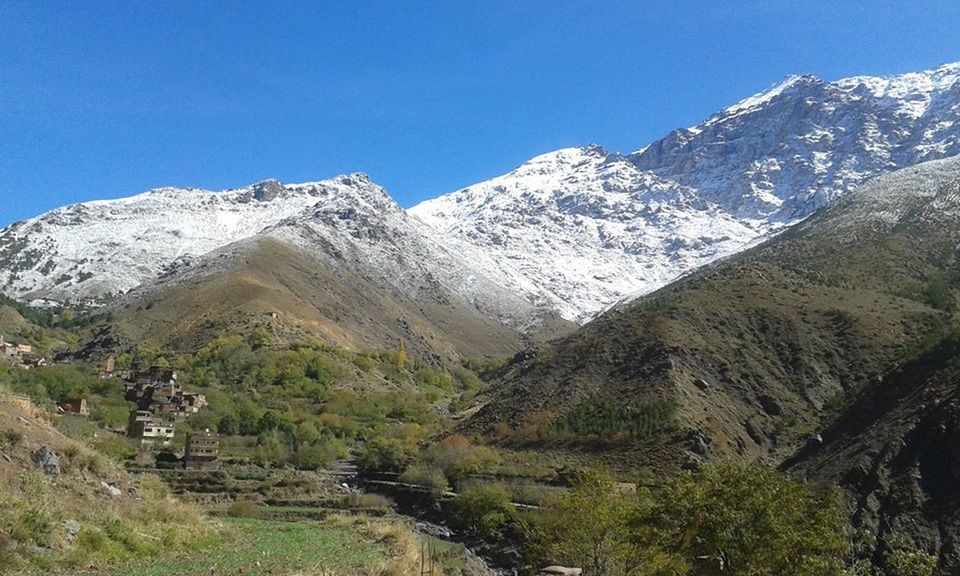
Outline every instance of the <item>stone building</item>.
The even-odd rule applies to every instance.
[[[58,413],[67,413],[78,414],[82,416],[90,416],[90,409],[86,398],[72,398],[58,403],[57,407]]]
[[[128,428],[128,436],[140,440],[142,445],[151,445],[155,444],[166,445],[173,439],[175,431],[175,424],[162,421],[156,417],[150,411],[140,410],[136,410],[131,413]]]
[[[185,469],[210,470],[214,470],[219,469],[220,465],[219,456],[219,437],[207,429],[203,432],[198,432],[192,433],[187,436],[184,456],[183,460]]]

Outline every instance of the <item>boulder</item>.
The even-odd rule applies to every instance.
[[[113,497],[119,497],[122,495],[122,491],[118,488],[109,484],[104,481],[99,482],[103,488]]]
[[[44,446],[31,453],[31,459],[35,466],[46,474],[55,476],[60,474],[60,465],[58,455],[47,447]]]
[[[557,566],[549,566],[538,571],[538,576],[581,576],[584,571],[580,568],[572,568]]]

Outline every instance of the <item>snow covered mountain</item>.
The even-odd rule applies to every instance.
[[[551,316],[547,307],[538,308],[520,292],[490,280],[482,267],[477,265],[483,258],[476,248],[457,241],[446,243],[432,230],[401,208],[383,188],[373,183],[362,173],[339,178],[337,186],[319,188],[320,200],[310,207],[264,230],[260,236],[268,236],[298,248],[332,269],[342,267],[360,275],[368,282],[402,295],[416,302],[437,301],[447,306],[473,310],[521,332],[529,332],[539,329],[544,316]]]
[[[326,259],[335,251],[340,265],[349,260],[354,268],[409,295],[433,281],[472,306],[518,327],[543,308],[557,309],[565,318],[583,322],[617,301],[655,289],[701,265],[745,248],[808,216],[825,203],[872,176],[926,160],[960,154],[960,64],[889,78],[857,77],[827,83],[809,76],[795,76],[717,113],[698,126],[677,131],[629,155],[609,153],[597,146],[565,149],[538,156],[508,174],[420,204],[405,214],[387,194],[363,175],[353,174],[325,181],[291,185],[270,181],[224,192],[163,188],[128,198],[68,206],[0,230],[0,292],[26,300],[44,299],[99,303],[187,266],[199,257],[242,240],[267,234]]]
[[[282,186],[276,181],[267,181],[244,188],[214,193],[198,189],[161,188],[127,198],[71,205],[10,226],[0,231],[0,291],[19,298],[99,302],[112,295],[123,293],[160,274],[174,262],[186,260],[255,234],[317,202],[322,189],[346,187],[339,179],[293,186]]]
[[[618,300],[653,290],[703,264],[738,251],[802,219],[847,190],[876,175],[924,161],[960,154],[960,62],[922,72],[890,77],[853,77],[828,83],[811,76],[793,76],[714,115],[698,126],[679,130],[628,155],[611,154],[596,146],[565,149],[535,157],[510,173],[422,203],[410,211],[443,234],[475,245],[485,253],[490,274],[502,284],[525,287],[533,299],[551,303],[567,318],[583,322]]]
[[[363,174],[355,173],[324,181],[285,185],[271,180],[240,189],[219,192],[166,188],[119,200],[91,202],[62,208],[0,231],[0,285],[6,293],[25,299],[100,303],[135,289],[137,298],[150,293],[155,285],[160,291],[214,272],[242,266],[250,247],[265,239],[277,240],[309,256],[317,267],[338,275],[345,283],[362,283],[381,296],[416,302],[436,301],[452,313],[481,316],[523,334],[544,329],[544,323],[563,325],[551,310],[535,306],[521,292],[501,286],[487,278],[475,263],[483,258],[473,247],[456,241],[449,247],[428,227],[402,209],[387,193]]]

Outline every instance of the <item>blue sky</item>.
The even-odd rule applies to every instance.
[[[353,170],[367,172],[405,206],[505,172],[534,155],[561,147],[599,142],[610,150],[631,151],[679,127],[694,124],[718,109],[765,88],[791,73],[812,73],[828,80],[855,74],[888,74],[923,69],[960,59],[960,2],[755,2],[751,1],[665,2],[548,1],[418,2],[48,2],[1,0],[0,19],[0,226],[70,202],[124,196],[162,185],[232,188],[271,177],[290,182],[322,179]]]

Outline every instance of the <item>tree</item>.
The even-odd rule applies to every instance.
[[[399,341],[398,348],[396,352],[396,366],[401,369],[405,368],[407,361],[407,354],[405,349],[405,345],[402,337]]]
[[[381,471],[385,470],[398,471],[402,469],[406,459],[406,455],[403,446],[398,440],[378,437],[366,443],[358,457],[357,464],[360,469],[368,471]]]
[[[884,573],[888,576],[931,576],[935,573],[937,566],[937,557],[922,551],[899,550],[899,549],[888,552],[884,557]]]
[[[647,494],[623,494],[618,492],[611,476],[604,472],[586,472],[578,474],[573,480],[571,488],[552,503],[546,512],[527,525],[527,535],[529,539],[529,551],[533,558],[544,564],[560,563],[584,568],[589,574],[599,576],[636,576],[655,573],[645,570],[650,565],[663,566],[657,574],[684,574],[686,566],[639,542],[631,527],[651,504]]]
[[[486,540],[497,541],[503,539],[508,529],[516,520],[516,511],[511,501],[510,494],[503,486],[494,484],[482,484],[465,489],[454,501],[451,519],[451,524],[454,528],[471,532]]]
[[[759,576],[773,574],[784,576],[826,576],[842,574],[849,543],[846,538],[846,514],[835,496],[817,497],[808,486],[791,480],[774,470],[757,465],[743,466],[729,463],[707,465],[698,472],[681,474],[664,489],[651,512],[641,523],[640,537],[656,543],[668,552],[679,554],[688,562],[705,571],[720,570],[733,576]]]
[[[297,446],[300,447],[312,444],[320,439],[320,434],[314,423],[305,420],[298,425],[294,433],[294,437],[297,443]]]
[[[130,369],[133,364],[133,360],[129,353],[122,353],[116,357],[115,363],[115,367],[120,370],[125,370]]]
[[[257,350],[271,346],[273,342],[271,334],[265,329],[260,326],[252,331],[248,337],[248,343],[253,350]]]
[[[232,415],[228,414],[221,418],[218,424],[217,430],[220,435],[230,436],[239,434],[239,425],[237,419]]]

